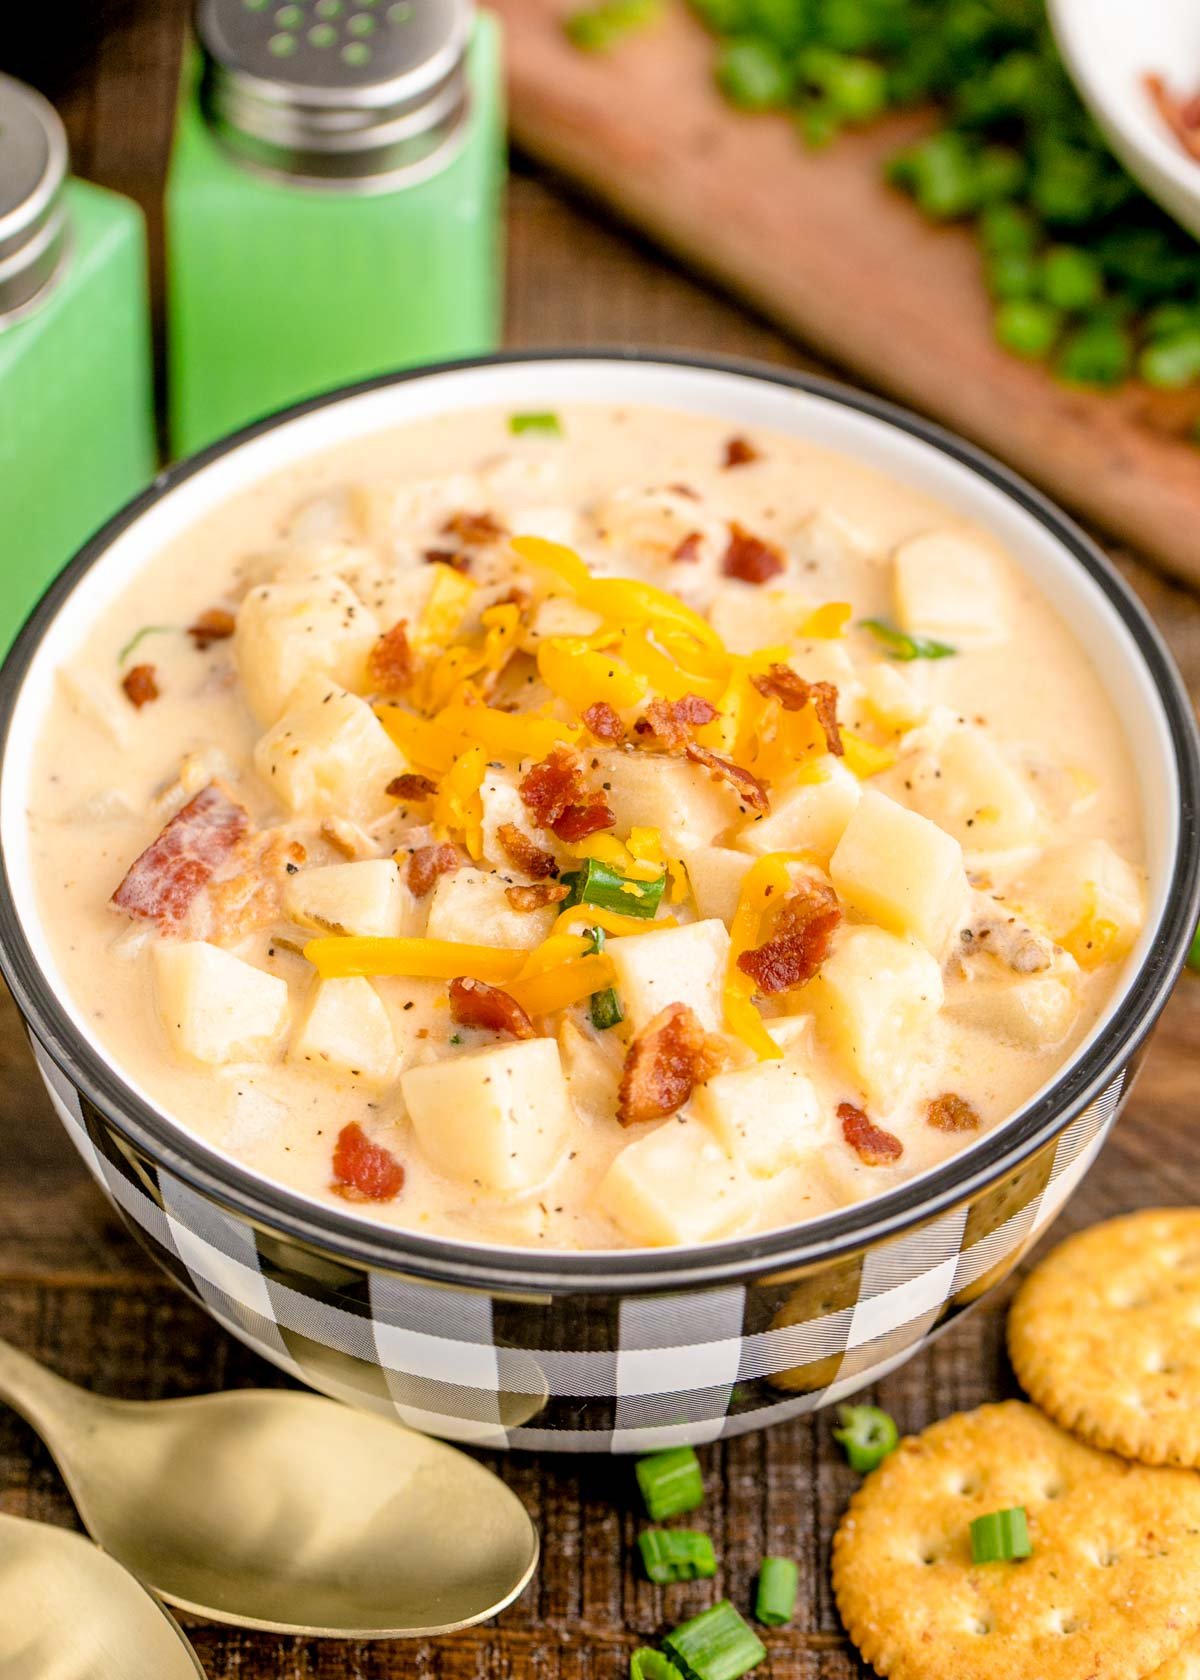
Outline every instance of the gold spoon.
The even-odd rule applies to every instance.
[[[243,1390],[158,1402],[122,1402],[75,1388],[0,1340],[0,1393],[46,1440],[91,1536],[164,1600],[202,1617],[263,1630],[331,1637],[429,1637],[489,1619],[521,1593],[533,1574],[538,1554],[537,1532],[520,1501],[496,1476],[461,1451],[386,1420],[311,1394],[282,1390]]]
[[[0,1514],[0,1680],[178,1680],[204,1680],[203,1670],[191,1645],[172,1617],[127,1570],[79,1534],[37,1522]]]

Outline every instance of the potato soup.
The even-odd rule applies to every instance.
[[[1141,833],[1128,750],[1099,676],[1035,586],[988,536],[922,495],[812,444],[673,411],[579,406],[544,415],[480,410],[397,430],[307,461],[216,508],[138,576],[60,672],[30,800],[39,907],[75,1001],[113,1061],[172,1119],[271,1180],[411,1230],[494,1244],[597,1249],[701,1242],[793,1223],[877,1194],[971,1144],[1045,1085],[1102,1013],[1144,916]]]

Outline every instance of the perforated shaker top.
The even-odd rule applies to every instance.
[[[207,119],[229,148],[245,160],[278,175],[308,184],[382,190],[428,174],[448,162],[466,115],[465,55],[473,20],[473,0],[198,0],[196,28],[206,58],[201,95]]]
[[[63,256],[66,239],[66,215],[62,192],[68,164],[66,135],[56,111],[42,95],[15,79],[0,73],[0,328],[26,313],[54,275]]]

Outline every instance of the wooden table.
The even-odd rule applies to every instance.
[[[151,1265],[92,1186],[41,1092],[16,1015],[6,998],[0,1011],[0,1332],[73,1380],[131,1398],[182,1395],[226,1386],[280,1384],[285,1380],[218,1329]],[[710,1584],[659,1589],[643,1581],[633,1559],[639,1519],[631,1467],[602,1460],[512,1456],[495,1462],[537,1520],[544,1538],[543,1567],[526,1596],[489,1627],[418,1645],[303,1642],[194,1625],[190,1629],[211,1680],[596,1680],[624,1677],[629,1650],[710,1601]],[[684,346],[812,367],[804,353],[518,164],[509,197],[509,344],[626,343]],[[800,1611],[795,1627],[769,1637],[771,1680],[848,1680],[862,1673],[832,1607],[827,1578],[828,1539],[855,1481],[831,1441],[827,1417],[798,1421],[703,1452],[709,1496],[703,1515],[723,1563],[715,1588],[746,1605],[757,1561],[766,1552],[791,1553],[802,1561]],[[184,0],[109,0],[106,30],[75,51],[84,69],[67,83],[54,75],[55,45],[8,67],[38,77],[68,118],[77,170],[140,199],[150,218],[157,278],[161,189],[183,15]],[[1200,1194],[1200,1135],[1192,1114],[1200,1043],[1200,978],[1187,977],[1176,991],[1117,1135],[1055,1229],[1057,1234],[1134,1207],[1192,1201]],[[1003,1294],[960,1322],[927,1353],[881,1384],[876,1398],[911,1430],[951,1410],[1014,1392],[1003,1353]],[[20,1420],[0,1409],[0,1509],[70,1526],[74,1511],[45,1449]],[[1128,555],[1117,561],[1154,611],[1193,687],[1200,691],[1200,598],[1165,583]]]

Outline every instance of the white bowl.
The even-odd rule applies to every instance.
[[[1152,197],[1193,234],[1200,238],[1200,162],[1190,158],[1170,132],[1145,85],[1145,74],[1157,71],[1176,91],[1188,96],[1200,88],[1200,4],[1192,0],[1049,0],[1049,12],[1059,49],[1081,95],[1118,157]]]

